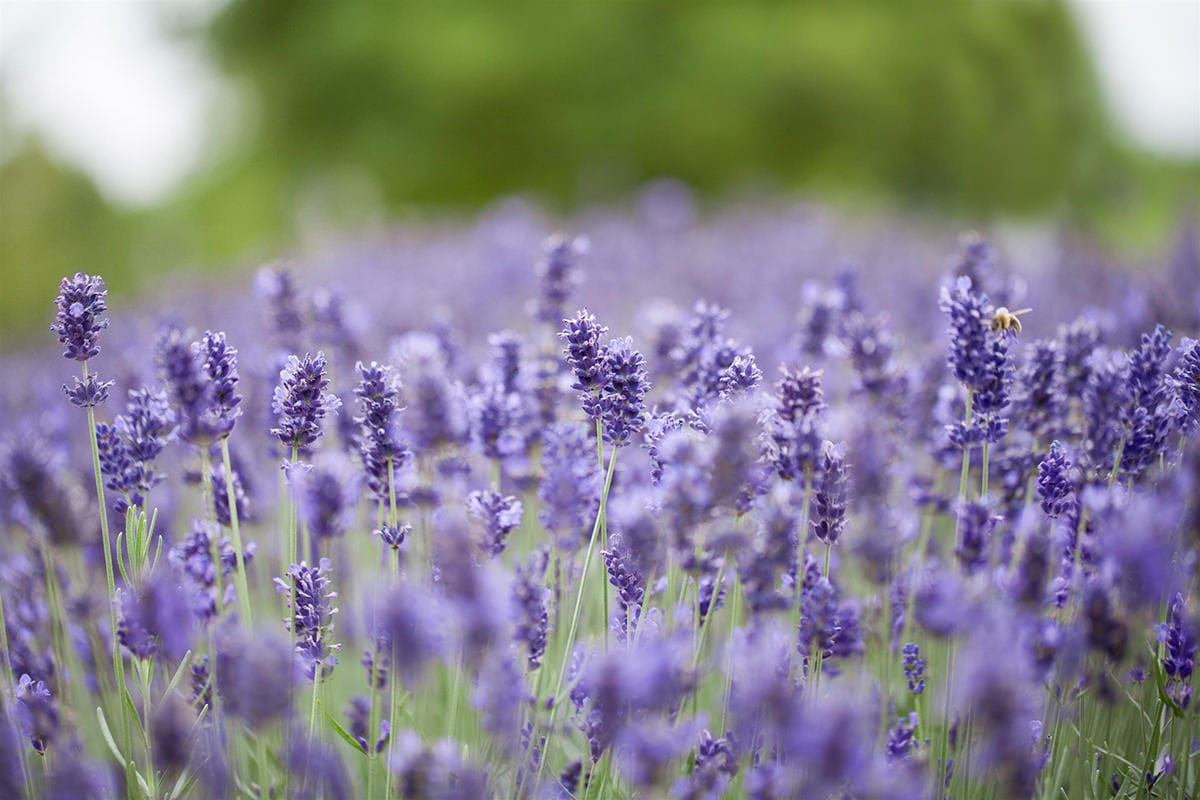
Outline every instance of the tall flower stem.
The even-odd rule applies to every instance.
[[[239,606],[243,614],[247,628],[253,627],[252,609],[242,543],[229,446],[227,437],[222,437],[220,443],[229,509],[231,536],[235,552],[237,571],[235,577],[237,583]]]
[[[552,731],[558,710],[562,704],[561,694],[569,665],[577,632],[583,601],[586,591],[590,565],[601,526],[601,522],[611,485],[617,456],[619,448],[614,446],[611,451],[599,508],[585,556],[580,579],[580,584],[564,649],[564,654],[553,694],[553,705],[550,710],[550,718],[547,724],[547,732]],[[546,758],[546,748],[542,748],[537,779],[539,781],[544,770]]]
[[[604,641],[605,647],[607,650],[608,638],[609,601],[608,580],[602,580],[602,602]],[[601,547],[602,551],[607,549],[607,528],[604,510],[604,504],[602,503],[598,512],[597,521],[601,534]],[[601,420],[597,419],[596,423],[597,455],[598,463],[601,469],[603,468],[603,432]],[[604,493],[607,494],[607,485]],[[617,450],[614,446],[613,453]],[[585,564],[585,574],[587,568]]]
[[[986,496],[988,491],[989,475],[989,442],[985,441],[982,446],[981,484],[981,497]]]
[[[132,739],[125,700],[128,696],[123,659],[117,639],[117,617],[114,603],[116,590],[110,533],[99,454],[94,407],[88,406],[87,410],[90,448],[92,456],[100,520],[110,622],[113,668],[117,681],[120,698],[118,702],[126,755],[132,752]],[[127,757],[124,766],[127,786],[136,786],[136,777],[131,759]],[[81,363],[83,381],[87,381],[89,374],[87,361]]]

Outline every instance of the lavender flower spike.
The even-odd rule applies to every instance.
[[[988,382],[990,353],[989,342],[988,299],[985,294],[973,291],[970,277],[962,276],[955,281],[953,288],[942,286],[939,306],[950,318],[949,336],[950,342],[947,352],[947,362],[955,378],[973,390],[981,388]]]
[[[207,331],[199,343],[199,351],[204,372],[210,384],[211,402],[206,419],[211,433],[218,438],[231,432],[241,412],[242,397],[236,392],[239,378],[237,364],[237,350],[229,345],[224,332]]]
[[[411,454],[399,441],[396,430],[396,415],[401,409],[399,403],[400,382],[392,377],[390,367],[373,362],[368,365],[359,362],[355,365],[361,379],[355,390],[363,415],[354,419],[361,429],[360,452],[369,487],[379,500],[385,501],[391,496],[392,478],[407,461]]]
[[[107,290],[103,278],[79,272],[69,279],[65,277],[61,280],[59,294],[56,299],[56,309],[55,322],[49,329],[58,334],[60,342],[64,348],[63,354],[66,358],[84,362],[100,353],[98,342],[99,332],[109,326],[109,320],[103,316],[107,310],[106,300]]]
[[[609,376],[604,392],[602,417],[604,440],[615,446],[622,446],[628,444],[632,436],[644,428],[646,419],[645,398],[650,386],[642,354],[632,347],[632,338],[614,339],[607,348],[606,358]]]
[[[847,496],[847,477],[842,446],[826,441],[823,446],[815,486],[812,524],[814,533],[818,539],[830,545],[835,544],[840,536],[846,524]]]
[[[572,387],[580,393],[583,409],[590,419],[599,419],[603,410],[600,395],[608,381],[608,363],[606,351],[601,344],[601,338],[609,329],[599,324],[594,316],[585,308],[580,310],[573,319],[565,319],[559,335],[565,342],[564,355],[575,376],[575,381]]]
[[[326,391],[329,385],[324,353],[318,352],[315,357],[307,355],[302,359],[292,354],[280,374],[280,384],[275,388],[272,405],[272,409],[278,425],[270,431],[283,444],[298,450],[305,450],[323,435],[322,420],[341,406],[341,401],[334,395]]]
[[[331,565],[329,559],[323,557],[315,568],[303,561],[290,567],[287,574],[288,579],[274,578],[278,592],[289,594],[294,590],[294,599],[288,601],[293,611],[287,626],[295,638],[295,651],[307,677],[316,683],[327,676],[338,662],[334,653],[341,645],[329,645],[325,639],[333,630],[332,618],[339,610],[329,602],[337,597],[337,593],[328,591],[330,583],[328,576]]]

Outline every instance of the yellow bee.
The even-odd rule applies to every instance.
[[[1014,311],[1002,306],[997,308],[990,322],[990,327],[992,331],[1001,332],[1009,332],[1013,334],[1019,333],[1022,329],[1019,316],[1030,312],[1033,309],[1029,308]]]

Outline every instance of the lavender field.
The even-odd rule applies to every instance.
[[[102,275],[69,274],[45,304],[44,347],[5,353],[0,450],[0,798],[412,798],[679,798],[1200,798],[1200,736],[1193,670],[1200,627],[1200,246],[1187,228],[1152,263],[1130,266],[1068,238],[1012,254],[981,236],[910,221],[844,222],[815,207],[741,204],[701,214],[678,187],[660,185],[634,211],[588,211],[557,225],[513,202],[469,222],[416,224],[264,267],[256,275],[163,283],[137,298],[108,296]]]

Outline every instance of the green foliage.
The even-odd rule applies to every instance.
[[[561,203],[611,196],[654,176],[675,175],[705,190],[728,189],[750,180],[844,192],[880,192],[900,200],[962,212],[1039,211],[1087,185],[1110,145],[1096,87],[1067,12],[1061,4],[932,3],[579,3],[332,4],[318,1],[235,0],[212,25],[211,37],[220,66],[252,87],[261,128],[243,156],[247,167],[275,172],[275,179],[304,182],[337,173],[367,174],[387,203],[478,203],[507,192],[527,191]]]

